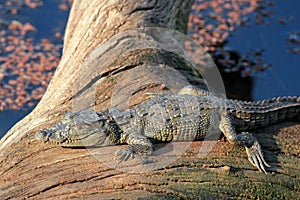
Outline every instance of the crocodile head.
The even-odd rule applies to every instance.
[[[72,147],[95,146],[105,146],[117,143],[116,142],[116,131],[112,132],[113,121],[110,120],[108,115],[105,112],[101,113],[97,113],[92,110],[86,110],[73,113],[67,113],[63,120],[62,120],[49,129],[41,130],[35,134],[36,139],[44,142],[54,144],[65,147]]]

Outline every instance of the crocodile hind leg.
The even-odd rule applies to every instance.
[[[265,166],[270,167],[266,162],[263,155],[260,144],[257,140],[251,133],[247,132],[243,132],[239,134],[236,133],[232,124],[232,118],[227,114],[222,114],[221,116],[221,120],[219,126],[220,130],[221,130],[229,141],[229,142],[243,146],[246,148],[246,152],[248,156],[248,159],[251,163],[253,165],[261,172],[267,173],[265,169]]]
[[[151,141],[146,137],[142,135],[138,134],[129,134],[125,136],[125,143],[130,144],[126,147],[118,150],[115,154],[118,158],[119,162],[125,161],[131,158],[134,158],[134,154],[139,154],[150,155],[153,151],[153,147]]]

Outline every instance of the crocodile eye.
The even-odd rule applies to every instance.
[[[71,129],[71,125],[69,124],[64,126],[64,131],[69,131]]]

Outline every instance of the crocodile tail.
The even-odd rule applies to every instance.
[[[248,121],[250,128],[262,127],[284,121],[300,121],[300,97],[290,96],[285,97],[281,97],[263,100],[261,101],[248,102],[244,101],[237,101],[235,102],[240,109],[234,110],[234,114],[237,118],[247,122]]]

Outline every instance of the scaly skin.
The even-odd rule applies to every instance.
[[[203,139],[208,132],[217,128],[224,133],[229,142],[240,145],[245,147],[250,162],[262,172],[266,172],[265,167],[270,167],[264,159],[260,145],[255,137],[250,133],[245,131],[265,126],[287,120],[294,120],[299,121],[300,117],[300,97],[284,97],[255,102],[248,102],[233,100],[217,97],[205,91],[190,86],[183,88],[177,95],[173,94],[157,95],[132,109],[121,111],[114,107],[112,107],[103,112],[96,112],[92,110],[85,110],[78,112],[67,114],[64,119],[49,129],[39,131],[36,135],[36,139],[40,140],[47,143],[52,143],[66,147],[91,146],[104,146],[116,144],[129,144],[128,146],[117,151],[116,154],[121,162],[134,157],[134,154],[146,154],[150,155],[153,151],[152,142],[167,142],[171,141]]]

